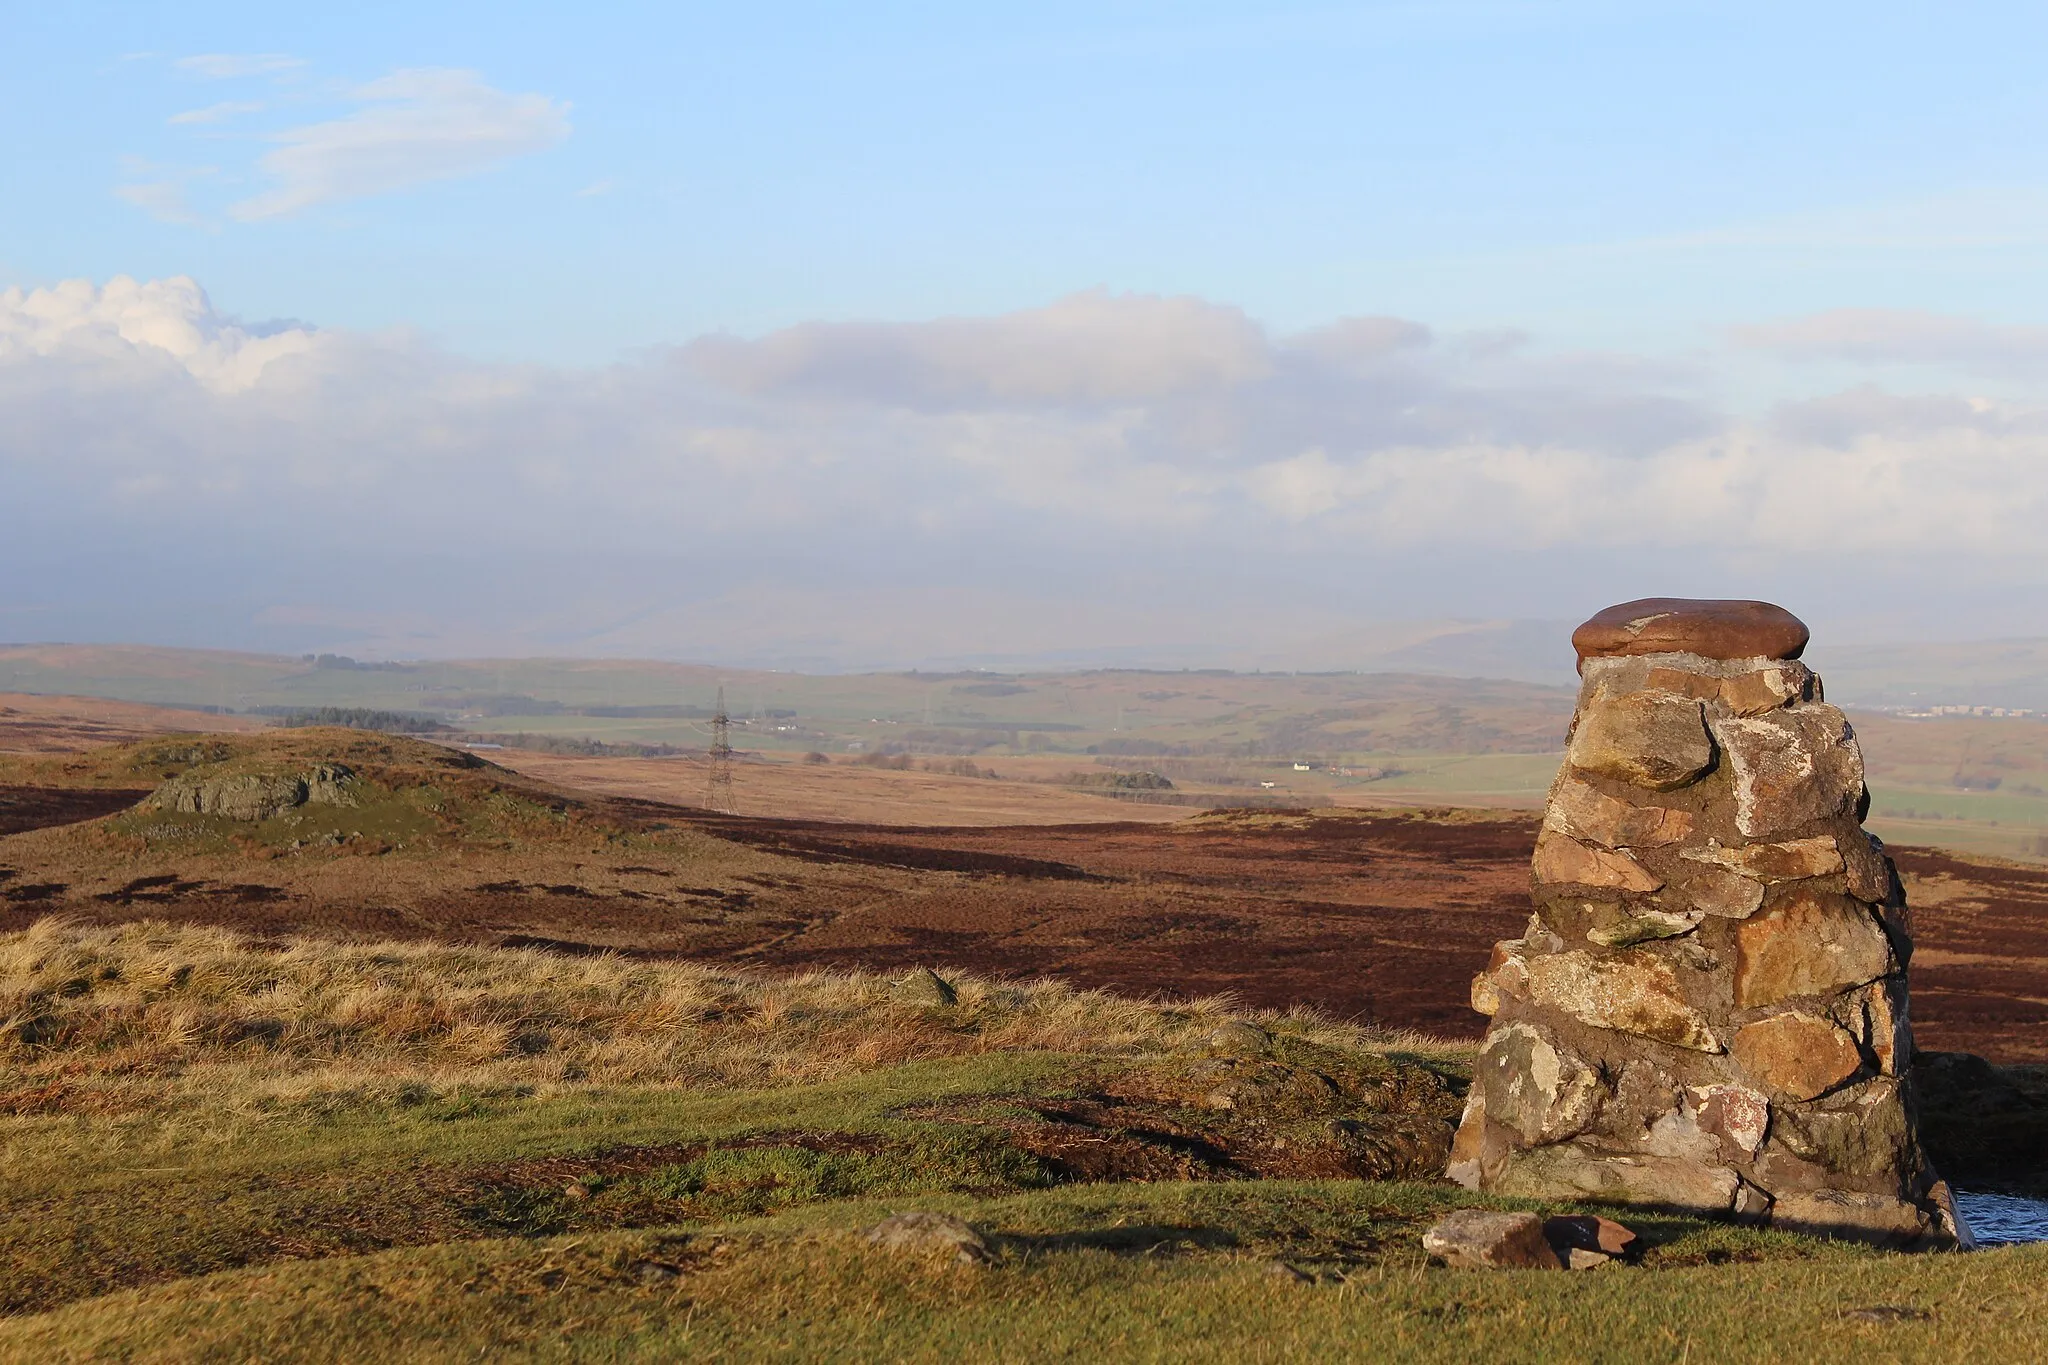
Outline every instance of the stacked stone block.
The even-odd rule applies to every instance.
[[[1961,1235],[1947,1191],[1923,1157],[1914,1129],[1906,982],[1911,930],[1903,889],[1880,844],[1860,827],[1868,799],[1853,729],[1799,658],[1808,634],[1794,616],[1768,604],[1652,599],[1608,609],[1575,632],[1583,682],[1562,769],[1551,791],[1534,858],[1534,913],[1522,938],[1501,943],[1473,985],[1473,1007],[1492,1018],[1451,1158],[1450,1177],[1475,1189],[1540,1197],[1600,1198],[1738,1215],[1773,1224],[1898,1245],[1954,1245]]]

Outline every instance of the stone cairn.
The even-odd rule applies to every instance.
[[[1810,633],[1792,614],[1766,603],[1648,598],[1603,610],[1574,633],[1583,681],[1562,770],[1550,792],[1534,858],[1534,913],[1522,938],[1500,943],[1472,987],[1473,1008],[1492,1018],[1448,1167],[1451,1178],[1476,1190],[1545,1198],[1595,1198],[1704,1211],[1897,1246],[1952,1247],[1966,1240],[1949,1195],[1918,1147],[1910,1082],[1906,968],[1911,930],[1903,889],[1880,843],[1860,827],[1868,802],[1860,750],[1843,713],[1823,701],[1819,678],[1798,660]]]

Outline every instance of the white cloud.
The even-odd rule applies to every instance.
[[[246,328],[218,315],[198,283],[186,276],[146,282],[118,276],[99,288],[84,280],[71,280],[43,290],[25,291],[17,287],[0,293],[0,366],[19,365],[33,358],[110,362],[122,368],[174,365],[204,390],[217,396],[243,393],[256,385],[272,362],[312,351],[322,340],[310,328],[290,327],[268,332]]]
[[[1970,318],[1913,310],[1842,308],[1793,319],[1734,329],[1735,338],[1742,344],[1796,358],[1844,361],[1853,363],[1936,366],[1983,374],[2012,375],[2048,375],[2048,328],[1993,324]]]
[[[1188,388],[1223,390],[1267,374],[1271,359],[1264,333],[1238,310],[1187,298],[1117,296],[1098,290],[1068,297],[1049,306],[990,318],[954,318],[918,324],[805,324],[751,342],[724,337],[705,338],[683,349],[684,364],[717,382],[743,392],[934,408],[1058,404],[1109,404],[1157,399]]]
[[[254,101],[223,101],[212,105],[180,112],[169,117],[166,121],[173,126],[202,125],[223,122],[245,114],[260,112],[266,108],[265,103]]]
[[[191,55],[177,59],[173,64],[179,69],[197,77],[209,79],[232,79],[263,75],[274,75],[306,66],[303,59],[276,53],[250,54],[216,54]]]
[[[730,575],[698,591],[689,573],[635,580],[645,609],[718,591],[858,600],[876,574],[955,592],[1071,594],[1154,574],[1162,618],[1199,621],[1211,598],[1190,567],[1286,580],[1291,611],[1327,613],[1329,593],[1413,593],[1414,583],[1345,566],[1450,564],[1475,608],[1533,592],[1530,555],[1598,562],[1605,578],[1661,592],[1688,573],[1703,591],[1802,595],[1831,573],[1853,594],[1878,570],[1954,590],[1963,561],[2036,583],[2048,567],[2048,408],[1867,388],[1813,396],[1752,421],[1705,402],[1701,376],[1620,357],[1546,355],[1534,345],[1471,344],[1393,319],[1352,320],[1300,336],[1272,336],[1237,310],[1196,300],[1091,293],[1003,316],[875,325],[812,324],[750,340],[716,337],[599,370],[471,363],[405,337],[243,325],[216,312],[196,282],[181,278],[0,293],[0,504],[19,526],[89,526],[87,555],[158,526],[200,527],[228,577],[261,585],[273,562],[402,563],[405,555],[459,554],[506,583],[541,555],[591,565],[617,555],[708,557]],[[406,581],[424,604],[438,590],[432,575]]]
[[[182,225],[196,225],[204,220],[190,205],[183,182],[176,179],[134,182],[117,186],[113,192],[115,196],[143,210],[158,221]]]
[[[259,159],[258,168],[274,182],[270,189],[230,206],[230,214],[245,221],[287,216],[319,204],[383,194],[430,182],[475,174],[509,158],[552,147],[568,136],[567,104],[539,94],[509,94],[487,86],[475,72],[440,68],[405,69],[356,88],[350,96],[364,107],[347,116],[269,135],[277,147]]]

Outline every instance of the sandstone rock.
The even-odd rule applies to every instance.
[[[1524,941],[1516,940],[1497,942],[1488,968],[1474,977],[1471,987],[1471,1003],[1475,1012],[1490,1016],[1499,1012],[1505,996],[1526,996],[1528,981]]]
[[[1604,1260],[1628,1255],[1639,1249],[1637,1234],[1619,1222],[1596,1215],[1554,1215],[1543,1222],[1546,1239],[1560,1254],[1568,1250],[1597,1254]]]
[[[884,1250],[922,1253],[950,1252],[957,1261],[966,1264],[984,1264],[991,1256],[984,1238],[969,1224],[955,1216],[932,1212],[912,1211],[893,1215],[867,1229],[863,1235],[866,1242]]]
[[[1507,1130],[1491,1122],[1486,1112],[1483,1086],[1474,1085],[1469,1091],[1463,1113],[1452,1142],[1445,1169],[1446,1178],[1469,1189],[1489,1188],[1497,1179],[1501,1165],[1509,1150]]]
[[[1804,665],[1787,661],[1765,669],[1720,680],[1718,690],[1720,700],[1738,716],[1749,717],[1762,715],[1781,708],[1792,702],[1805,699],[1811,689],[1812,674]]]
[[[1764,1095],[1745,1087],[1730,1085],[1715,1085],[1693,1092],[1698,1106],[1699,1126],[1722,1143],[1724,1154],[1731,1158],[1752,1156],[1761,1148],[1770,1128],[1770,1108]]]
[[[1889,941],[1863,905],[1847,897],[1801,889],[1736,927],[1735,1007],[1743,1009],[1771,1005],[1795,996],[1826,995],[1875,980],[1893,968]]]
[[[1645,691],[1613,695],[1600,688],[1582,710],[1567,750],[1567,763],[1578,770],[1657,791],[1673,790],[1693,782],[1713,765],[1714,749],[1699,702],[1669,693]]]
[[[1718,1137],[1701,1127],[1697,1110],[1687,1103],[1660,1116],[1649,1126],[1637,1145],[1639,1150],[1650,1155],[1685,1161],[1701,1165],[1717,1165],[1724,1155]]]
[[[1649,689],[1667,692],[1701,701],[1714,701],[1720,699],[1722,692],[1722,679],[1715,675],[1700,673],[1684,667],[1653,666],[1648,668],[1642,679],[1641,685]]]
[[[1955,1201],[1953,1190],[1946,1180],[1935,1180],[1927,1192],[1927,1201],[1932,1207],[1933,1216],[1941,1232],[1961,1250],[1969,1251],[1978,1249],[1978,1244]]]
[[[1878,1063],[1880,1074],[1890,1076],[1902,1075],[1910,1065],[1914,1049],[1907,1013],[1905,980],[1900,976],[1872,982],[1842,1001],[1835,1012],[1836,1020],[1864,1043]]]
[[[1537,1214],[1465,1209],[1456,1211],[1429,1228],[1421,1237],[1425,1253],[1457,1269],[1559,1269],[1563,1266],[1545,1238],[1543,1221]]]
[[[1815,703],[1757,718],[1731,717],[1715,721],[1712,728],[1734,779],[1736,827],[1747,838],[1769,837],[1814,822],[1838,817],[1852,810],[1863,791],[1864,767],[1849,724],[1836,707]]]
[[[1664,883],[1626,853],[1596,848],[1546,829],[1539,835],[1534,862],[1534,872],[1538,881],[1556,884],[1572,884],[1614,890],[1648,892],[1657,890]]]
[[[1836,840],[1844,856],[1846,883],[1849,893],[1864,901],[1881,904],[1890,899],[1894,885],[1893,871],[1881,841],[1859,831],[1854,835]]]
[[[1905,1246],[1919,1241],[1935,1230],[1929,1214],[1914,1204],[1889,1195],[1830,1190],[1780,1195],[1776,1198],[1771,1215],[1772,1227],[1891,1246]]]
[[[1606,608],[1578,627],[1571,638],[1581,660],[1591,657],[1678,653],[1690,653],[1715,659],[1797,659],[1810,638],[1806,626],[1783,608],[1757,601],[1666,598],[1645,598]]]
[[[1674,886],[1691,905],[1705,914],[1741,920],[1761,908],[1765,892],[1763,883],[1715,866],[1703,865],[1687,872]]]
[[[1773,1016],[1737,1029],[1732,1051],[1743,1072],[1760,1083],[1766,1091],[1802,1100],[1815,1098],[1852,1077],[1863,1062],[1853,1038],[1828,1020],[1795,1010]]]
[[[1773,1201],[1765,1191],[1745,1180],[1740,1182],[1730,1213],[1739,1221],[1757,1221],[1767,1216]]]
[[[1509,1154],[1492,1188],[1504,1194],[1536,1198],[1588,1198],[1716,1212],[1729,1210],[1740,1185],[1740,1177],[1731,1169],[1684,1160],[1636,1154],[1597,1151],[1573,1141]]]
[[[1596,925],[1585,932],[1589,941],[1609,947],[1626,947],[1641,943],[1684,935],[1695,929],[1701,921],[1704,912],[1696,911],[1683,913],[1652,910],[1627,911],[1622,909],[1609,923]]]
[[[1723,1050],[1703,1014],[1684,999],[1675,971],[1662,960],[1639,950],[1603,958],[1576,951],[1535,959],[1528,964],[1530,998],[1597,1027],[1616,1029],[1689,1049],[1717,1053]]]
[[[1685,811],[1655,806],[1635,806],[1607,795],[1591,785],[1568,776],[1561,780],[1549,799],[1545,825],[1573,837],[1613,849],[1628,847],[1659,847],[1683,841],[1692,833],[1693,817]]]
[[[1517,1022],[1492,1031],[1474,1066],[1474,1087],[1483,1089],[1486,1113],[1493,1122],[1510,1128],[1527,1143],[1538,1144],[1556,1141],[1582,1132],[1597,1114],[1603,1091],[1598,1071],[1567,1050],[1561,1049],[1537,1027]]]
[[[1772,1130],[1772,1142],[1797,1157],[1836,1176],[1879,1176],[1899,1168],[1905,1159],[1911,1138],[1894,1078],[1879,1078],[1810,1104],[1782,1106]]]
[[[1712,839],[1702,848],[1685,850],[1680,856],[1692,861],[1716,865],[1758,882],[1771,884],[1825,875],[1843,870],[1844,862],[1833,836],[1817,836],[1784,842],[1752,844],[1738,847],[1724,847]]]

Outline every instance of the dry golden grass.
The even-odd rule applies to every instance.
[[[1190,1046],[1239,1011],[1227,996],[1168,1006],[1047,981],[1013,984],[959,977],[955,1005],[923,1004],[894,980],[873,974],[813,972],[781,978],[683,963],[558,956],[534,950],[300,939],[266,944],[220,929],[141,923],[92,928],[51,918],[0,940],[0,1114],[123,1113],[188,1103],[269,1104],[418,1084],[547,1092],[586,1087],[753,1088],[820,1082],[923,1059],[1011,1051],[1139,1055]],[[1252,1016],[1313,1041],[1362,1051],[1427,1046],[1426,1040],[1362,1030],[1301,1012]]]

